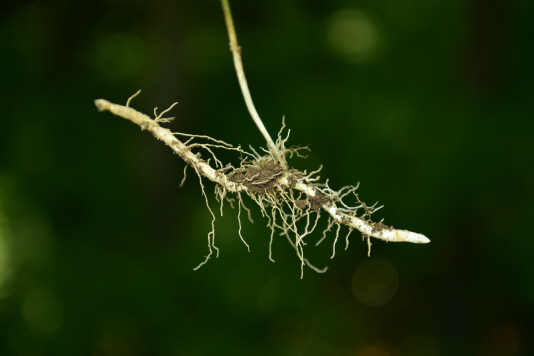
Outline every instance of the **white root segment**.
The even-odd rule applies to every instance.
[[[406,230],[396,229],[389,227],[381,229],[377,229],[378,224],[371,224],[367,221],[354,216],[351,216],[340,212],[333,206],[324,207],[336,221],[340,221],[344,218],[351,222],[345,224],[358,230],[363,234],[387,241],[394,242],[407,242],[423,244],[428,243],[431,241],[426,236]]]
[[[223,186],[227,191],[238,192],[247,189],[243,186],[229,181],[223,173],[214,169],[210,165],[195,154],[168,129],[160,126],[157,122],[146,115],[130,107],[115,104],[103,99],[99,99],[94,101],[99,111],[107,110],[116,115],[129,120],[138,125],[144,130],[150,131],[156,138],[164,142],[187,163],[197,172],[210,180]]]
[[[358,217],[342,212],[333,204],[323,204],[323,209],[327,211],[330,215],[337,223],[341,223],[358,230],[363,234],[387,241],[396,242],[429,243],[430,241],[427,237],[421,234],[412,232],[405,230],[394,229],[390,227],[380,229],[376,227],[380,224],[371,223]],[[315,197],[316,188],[304,183],[300,182],[295,185],[294,188],[303,192],[308,196]]]

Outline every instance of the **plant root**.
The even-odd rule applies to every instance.
[[[211,230],[207,235],[209,252],[204,261],[194,268],[196,270],[207,262],[214,253],[218,258],[219,250],[215,245],[215,215],[210,207],[202,180],[203,176],[216,183],[215,196],[220,205],[220,212],[222,217],[224,201],[228,201],[233,207],[234,199],[227,197],[228,193],[236,193],[239,225],[238,235],[249,250],[250,248],[241,234],[241,207],[247,211],[249,220],[252,221],[250,210],[245,206],[242,195],[248,195],[258,206],[263,216],[267,218],[267,227],[271,229],[269,248],[269,258],[273,263],[272,246],[276,231],[285,236],[296,253],[301,265],[301,278],[305,265],[319,273],[325,272],[327,267],[321,269],[314,266],[305,257],[304,250],[306,245],[305,238],[317,229],[321,211],[328,212],[328,222],[321,239],[315,244],[318,245],[327,237],[327,233],[336,226],[331,258],[335,257],[335,248],[342,225],[348,227],[345,250],[348,248],[350,234],[354,229],[359,230],[368,243],[368,254],[370,254],[371,237],[387,241],[398,242],[426,243],[431,242],[426,236],[405,230],[395,229],[380,222],[376,223],[371,220],[371,215],[382,207],[369,206],[362,202],[356,193],[359,184],[335,190],[329,187],[328,180],[324,183],[318,183],[320,169],[309,173],[299,171],[287,165],[286,158],[295,155],[302,157],[300,151],[310,150],[306,147],[297,147],[285,148],[289,137],[289,129],[284,136],[285,123],[284,119],[276,141],[276,151],[261,149],[265,154],[261,155],[253,149],[249,152],[220,140],[203,135],[196,135],[173,132],[159,125],[170,120],[161,116],[174,107],[176,103],[158,115],[154,109],[155,120],[131,108],[129,103],[140,91],[128,99],[126,107],[101,99],[94,101],[100,111],[108,110],[114,114],[129,120],[149,131],[157,138],[163,141],[186,162],[186,169],[189,165],[199,177],[202,193],[212,217]],[[221,149],[235,151],[242,157],[239,167],[234,167],[230,164],[224,165],[217,157],[214,150]],[[201,158],[199,149],[206,151],[210,158],[206,161]],[[188,137],[183,143],[177,136]]]

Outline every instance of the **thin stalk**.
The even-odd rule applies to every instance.
[[[274,157],[281,165],[285,169],[287,168],[287,164],[283,156],[273,141],[256,110],[250,93],[245,75],[241,55],[241,50],[238,44],[237,37],[232,17],[228,0],[221,0],[226,24],[230,41],[230,46],[239,83],[247,108],[253,120],[264,137],[267,141],[267,145],[271,153]]]

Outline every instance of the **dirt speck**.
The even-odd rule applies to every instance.
[[[315,189],[315,197],[311,197],[311,196],[308,197],[308,201],[311,207],[315,210],[321,210],[323,205],[329,203],[330,199],[323,193],[317,189]]]
[[[374,233],[378,233],[384,230],[391,230],[392,228],[382,223],[377,223],[373,226],[372,231]]]

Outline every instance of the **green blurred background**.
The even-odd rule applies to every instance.
[[[360,233],[353,232],[348,250],[340,240],[334,260],[330,260],[333,233],[317,248],[320,231],[309,237],[306,254],[317,266],[331,266],[324,275],[307,269],[301,281],[299,261],[284,237],[276,236],[273,249],[276,264],[268,261],[269,231],[258,209],[252,209],[256,224],[244,223],[243,234],[252,249],[249,254],[237,234],[237,212],[227,207],[216,223],[216,241],[221,256],[193,272],[206,255],[210,218],[196,176],[190,171],[184,188],[178,188],[185,164],[160,142],[127,121],[96,110],[93,101],[101,97],[121,104],[138,89],[144,89],[132,106],[149,114],[178,100],[172,130],[207,135],[246,147],[265,144],[246,112],[235,75],[219,1],[52,0],[3,2],[0,6],[1,83],[0,158],[0,355],[355,355],[359,356],[532,355],[534,283],[533,191],[534,187],[533,112],[534,5],[529,1],[439,0],[233,1],[232,6],[251,91],[270,134],[278,132],[283,114],[291,131],[290,144],[311,146],[309,158],[290,161],[296,168],[313,170],[324,163],[322,175],[334,189],[361,181],[360,198],[370,205],[377,201],[386,207],[374,215],[375,220],[425,234],[433,241],[428,246],[374,241],[370,259]],[[224,161],[237,158],[221,153]]]

